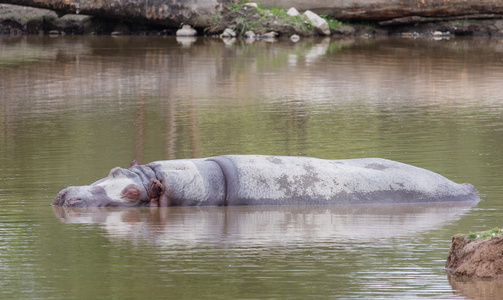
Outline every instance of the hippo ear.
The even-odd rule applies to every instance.
[[[134,167],[139,166],[139,165],[137,161],[138,160],[134,160],[131,162],[129,167]]]
[[[111,169],[108,176],[110,177],[114,177],[119,176],[122,171],[123,170],[119,167],[116,167]]]
[[[148,190],[148,194],[150,198],[159,197],[164,191],[164,187],[160,181],[156,179],[151,179],[151,184]]]
[[[158,206],[160,205],[159,200],[160,196],[162,195],[164,191],[164,187],[160,181],[156,179],[151,179],[151,184],[147,191],[148,195],[150,199],[150,205],[153,206]]]

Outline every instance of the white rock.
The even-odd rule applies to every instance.
[[[230,28],[226,28],[222,34],[221,37],[229,38],[236,37],[236,35],[237,35],[235,31]]]
[[[433,35],[436,36],[449,36],[450,34],[450,32],[449,31],[445,32],[440,31],[437,31],[433,32]]]
[[[177,36],[193,36],[197,35],[197,31],[194,29],[189,25],[183,25],[181,29],[177,30],[176,35]]]
[[[260,35],[259,37],[261,38],[268,39],[274,38],[279,34],[273,31],[271,31]]]
[[[291,16],[293,17],[298,16],[301,14],[293,7],[292,7],[287,11],[287,15]]]
[[[258,4],[253,2],[249,2],[251,3],[246,3],[245,6],[249,7],[258,8]]]
[[[314,28],[320,33],[326,35],[330,35],[330,29],[328,24],[325,20],[315,13],[308,10],[304,12],[303,17],[309,21]]]
[[[290,36],[290,40],[294,42],[298,42],[300,40],[300,36],[296,34],[292,34],[294,35]]]
[[[256,36],[256,34],[252,31],[246,31],[244,35],[246,38],[255,38]]]

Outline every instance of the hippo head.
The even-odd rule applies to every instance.
[[[161,183],[155,178],[155,174],[153,170],[147,166],[141,166],[134,164],[129,169],[125,169],[117,167],[111,170],[108,176],[95,182],[90,185],[84,186],[72,186],[64,189],[58,193],[52,203],[53,206],[74,207],[106,207],[129,206],[142,206],[157,205],[159,196],[164,189]]]

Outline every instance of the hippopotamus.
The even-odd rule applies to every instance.
[[[478,201],[477,191],[473,185],[467,183],[458,184],[432,171],[395,161],[379,158],[367,158],[336,160],[290,156],[242,155],[225,155],[206,158],[165,160],[139,165],[136,161],[127,168],[113,168],[108,176],[89,185],[68,187],[59,192],[51,205],[67,207],[170,206],[228,206],[251,205],[314,205],[445,202],[460,201]]]

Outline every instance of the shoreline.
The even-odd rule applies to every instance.
[[[494,228],[484,232],[465,234],[460,234],[456,235],[452,238],[452,242],[445,267],[449,275],[453,277],[463,278],[488,279],[503,279],[503,260],[500,255],[503,248],[503,238],[502,231],[498,228]]]
[[[427,37],[474,36],[503,37],[503,19],[458,17],[444,20],[419,18],[402,23],[364,22],[341,22],[333,20],[335,25],[331,25],[329,34],[324,34],[303,19],[292,19],[278,13],[274,14],[265,10],[258,12],[252,7],[244,5],[224,10],[219,16],[215,16],[215,22],[209,27],[200,28],[194,26],[194,35],[220,36],[228,28],[233,28],[236,37],[244,37],[247,32],[251,31],[258,36],[273,32],[272,37],[290,37],[294,35],[298,37],[319,36],[361,36],[365,37],[378,36]],[[50,10],[7,4],[0,4],[0,35],[16,35],[39,34],[63,35],[175,35],[181,27],[171,27],[148,23],[113,19],[106,19],[84,15],[66,15],[60,18],[56,12]]]

